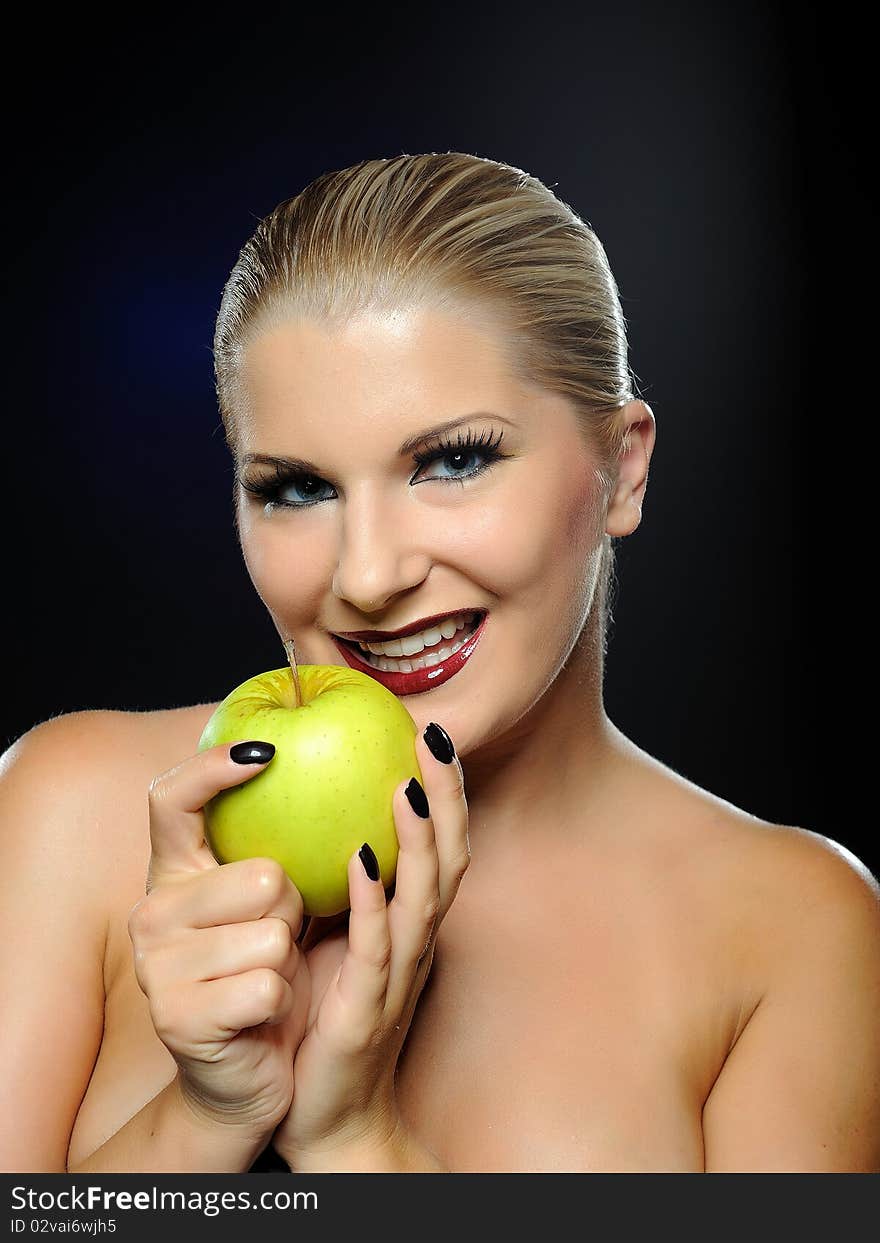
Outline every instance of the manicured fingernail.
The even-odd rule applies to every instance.
[[[377,859],[372,849],[368,843],[364,843],[358,853],[366,874],[371,881],[375,882],[380,879],[380,871]]]
[[[428,818],[430,814],[428,801],[424,791],[417,779],[413,777],[405,790],[407,798],[414,812],[421,818]]]
[[[230,758],[235,762],[242,765],[251,764],[266,764],[273,758],[276,749],[273,744],[260,741],[249,741],[236,744],[230,748]]]
[[[444,729],[432,721],[425,730],[423,737],[431,752],[437,760],[445,764],[449,764],[455,759],[455,750],[451,739]]]

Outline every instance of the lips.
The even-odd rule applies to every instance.
[[[361,659],[356,650],[336,636],[332,635],[338,649],[349,666],[372,677],[397,696],[417,694],[431,690],[448,681],[461,671],[473,653],[485,629],[488,615],[484,615],[473,633],[459,650],[436,665],[409,672],[390,672],[378,669]],[[424,629],[436,620],[441,620],[450,615],[441,614],[429,619],[422,619],[417,625],[395,633],[375,632],[360,632],[370,640],[382,641]]]

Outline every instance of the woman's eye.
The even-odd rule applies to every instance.
[[[411,484],[430,481],[455,482],[461,483],[476,477],[506,455],[498,452],[501,436],[496,443],[484,443],[482,438],[474,444],[465,443],[455,446],[441,445],[414,455],[419,468],[415,476],[410,480]],[[276,509],[304,509],[327,500],[332,500],[336,494],[332,485],[317,477],[299,474],[282,476],[258,481],[241,480],[244,490],[265,503],[267,514]]]
[[[291,479],[279,485],[274,493],[273,499],[292,506],[300,506],[313,503],[327,498],[321,495],[323,489],[328,489],[332,492],[331,486],[316,478],[309,476],[300,476]]]
[[[475,469],[468,464],[487,456],[475,450],[457,450],[439,455],[432,461],[425,464],[424,469],[439,467],[449,467],[449,473],[429,476],[435,478],[465,478],[478,473],[485,467],[485,462],[478,464]]]

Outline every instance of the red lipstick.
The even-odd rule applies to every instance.
[[[349,666],[374,678],[398,697],[426,692],[448,681],[462,670],[475,649],[485,629],[488,615],[484,615],[475,631],[455,653],[434,666],[412,671],[395,673],[375,668],[360,657],[357,651],[347,644],[337,640],[336,646]],[[393,634],[385,632],[360,632],[366,641],[381,641],[423,629],[434,620],[448,616],[448,614],[441,614]]]

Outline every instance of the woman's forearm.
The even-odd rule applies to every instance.
[[[199,1116],[187,1102],[180,1091],[179,1080],[175,1078],[122,1127],[86,1159],[68,1168],[67,1173],[119,1172],[204,1173],[246,1172],[267,1142],[270,1132],[261,1136],[252,1129],[233,1123],[213,1122]]]

